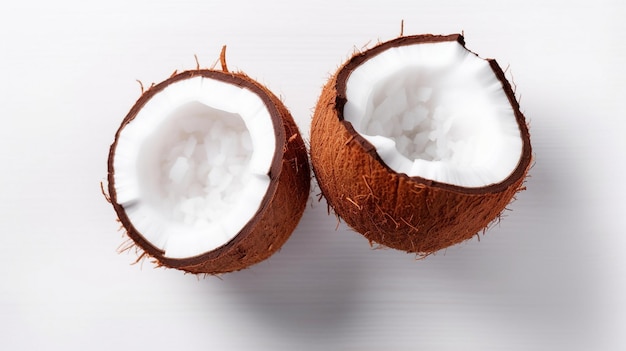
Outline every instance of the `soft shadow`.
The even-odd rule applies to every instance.
[[[354,301],[363,281],[363,272],[356,257],[360,247],[351,243],[355,237],[335,230],[337,223],[335,217],[327,214],[326,203],[323,199],[319,204],[316,200],[314,204],[308,206],[298,226],[283,248],[269,259],[246,270],[229,274],[222,277],[224,284],[238,303],[249,311],[250,318],[255,318],[263,327],[276,332],[277,337],[291,336],[297,339],[309,338],[319,341],[319,337],[332,339],[340,336],[348,321],[355,307]]]
[[[460,296],[472,296],[484,304],[481,311],[475,311],[479,319],[506,326],[534,344],[540,341],[560,347],[567,345],[591,345],[591,332],[598,327],[593,325],[598,322],[598,302],[602,297],[598,290],[600,266],[592,258],[595,251],[593,237],[599,235],[584,201],[592,196],[592,189],[584,186],[591,183],[584,176],[584,167],[589,167],[580,160],[577,150],[586,146],[575,137],[576,134],[562,129],[550,128],[549,124],[534,129],[533,143],[536,162],[527,181],[527,190],[518,195],[518,200],[510,205],[511,211],[502,219],[502,223],[493,227],[477,241],[451,249],[445,257],[437,257],[431,268],[437,273],[451,279]],[[573,121],[586,119],[572,116]]]

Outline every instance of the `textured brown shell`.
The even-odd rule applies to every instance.
[[[512,89],[495,60],[488,60],[495,74],[501,82],[515,113],[523,144],[522,156],[514,172],[503,182],[480,188],[466,188],[394,172],[379,157],[374,147],[355,131],[351,123],[343,120],[343,107],[346,101],[345,85],[350,73],[364,61],[391,47],[442,41],[457,41],[464,46],[463,36],[459,35],[442,36],[420,35],[394,39],[354,56],[343,65],[324,87],[314,113],[311,129],[311,160],[314,172],[322,192],[331,207],[350,226],[373,242],[389,247],[425,255],[468,239],[487,227],[504,209],[522,187],[531,162],[531,147],[528,129]]]
[[[147,254],[157,260],[157,265],[180,269],[192,273],[217,274],[240,270],[266,259],[281,248],[294,230],[304,211],[310,190],[310,170],[305,146],[296,124],[291,115],[280,99],[263,86],[244,74],[209,70],[193,70],[180,73],[153,87],[143,94],[123,121],[110,148],[108,167],[108,188],[111,202],[129,237]],[[263,100],[271,115],[276,137],[276,150],[269,173],[270,179],[269,188],[256,214],[230,242],[216,249],[194,257],[183,259],[174,259],[163,256],[164,252],[150,243],[133,225],[127,216],[123,206],[117,202],[116,196],[114,160],[117,143],[120,133],[127,124],[131,123],[144,104],[155,94],[166,88],[169,84],[196,76],[201,76],[219,80],[251,90]]]

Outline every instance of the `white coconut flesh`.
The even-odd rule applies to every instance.
[[[396,172],[463,187],[483,187],[503,181],[514,171],[522,155],[522,142],[514,111],[503,89],[502,82],[498,79],[487,61],[476,56],[455,41],[393,47],[369,59],[352,71],[346,83],[346,103],[344,109],[344,119],[352,123],[356,131],[373,144],[384,163]]]
[[[117,202],[121,204],[134,227],[154,246],[164,251],[164,256],[171,258],[188,258],[211,251],[227,243],[236,236],[258,211],[270,184],[269,171],[274,156],[276,139],[269,111],[259,96],[250,90],[207,77],[195,77],[172,83],[148,100],[132,122],[125,126],[119,135],[114,162]]]

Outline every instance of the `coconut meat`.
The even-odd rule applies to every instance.
[[[478,57],[456,41],[448,41],[393,47],[367,60],[352,71],[346,83],[346,102],[343,113],[344,119],[352,124],[357,132],[374,146],[382,160],[392,169],[397,172],[464,187],[483,187],[503,181],[514,171],[522,155],[522,141],[514,112],[501,83],[487,61]]]
[[[274,156],[276,140],[271,116],[263,100],[251,90],[211,78],[198,76],[172,83],[150,98],[132,121],[121,130],[118,140],[114,162],[117,202],[123,206],[130,221],[137,231],[154,246],[164,251],[164,256],[171,258],[188,258],[211,251],[227,243],[235,237],[258,211],[270,184],[269,170]]]

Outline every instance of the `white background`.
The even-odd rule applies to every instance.
[[[624,104],[626,73],[626,11],[620,1],[418,1],[237,1],[11,1],[0,7],[0,350],[321,350],[626,350],[626,237],[626,181],[626,111]],[[524,113],[530,121],[536,163],[526,186],[501,223],[480,237],[422,260],[394,250],[372,250],[365,239],[328,215],[325,202],[318,202],[315,189],[300,225],[279,253],[248,270],[206,280],[174,270],[154,269],[152,264],[130,265],[138,256],[115,252],[124,240],[113,211],[100,192],[100,181],[105,181],[108,148],[121,121],[140,94],[139,79],[146,85],[166,79],[173,71],[195,68],[194,53],[204,68],[213,65],[223,44],[227,44],[229,68],[243,70],[283,97],[307,139],[313,106],[326,79],[354,50],[399,36],[401,19],[405,20],[404,34],[465,32],[467,47],[482,56],[496,58],[514,80]]]

